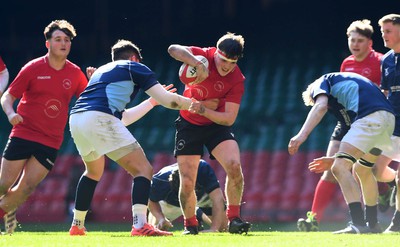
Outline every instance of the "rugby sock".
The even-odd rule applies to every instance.
[[[239,218],[240,216],[240,205],[228,205],[227,208],[226,213],[229,220],[230,221],[231,221],[235,218]]]
[[[313,200],[312,207],[311,211],[316,214],[316,218],[319,223],[322,218],[325,210],[329,203],[332,199],[336,190],[336,186],[337,184],[332,182],[320,179],[316,187]]]
[[[5,212],[1,207],[0,210],[0,218],[2,218],[8,213],[6,212]]]
[[[147,216],[146,218],[147,210],[147,206],[149,197],[151,182],[150,180],[142,176],[138,176],[140,177],[136,177],[133,179],[132,188],[132,206],[133,222],[133,226],[136,228],[141,228],[144,226],[143,225],[147,223]]]
[[[136,229],[141,228],[147,223],[147,205],[141,204],[136,204],[132,206],[133,221],[133,225]]]
[[[142,176],[138,176],[140,177],[136,177],[133,179],[132,188],[132,205],[139,204],[147,205],[149,197],[151,182],[150,180]]]
[[[365,218],[366,222],[368,222],[369,227],[374,227],[377,223],[378,222],[377,217],[377,205],[371,206],[367,206],[366,204],[365,209]]]
[[[75,209],[82,211],[88,211],[91,202],[94,194],[95,189],[97,185],[98,181],[89,178],[85,176],[82,176],[79,181],[76,192],[75,207]]]
[[[84,226],[86,216],[88,211],[82,211],[75,209],[74,210],[74,214],[72,224],[72,226],[78,226],[78,228],[83,228]]]
[[[192,218],[184,219],[184,225],[185,227],[192,226],[198,226],[198,222],[196,216],[195,214],[194,216],[190,217]]]
[[[348,204],[348,206],[350,210],[350,214],[353,224],[362,226],[366,226],[364,218],[364,213],[363,211],[361,202],[355,202]]]

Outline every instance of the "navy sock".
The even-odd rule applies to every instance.
[[[86,211],[89,209],[94,193],[95,189],[97,185],[98,181],[89,178],[85,176],[82,176],[79,181],[76,192],[75,205],[75,209],[82,211]]]
[[[374,227],[377,223],[377,205],[373,206],[365,206],[365,216],[366,222],[368,222],[369,227]]]
[[[147,205],[149,197],[151,182],[150,180],[144,177],[140,176],[141,177],[136,177],[133,179],[132,188],[132,205],[138,204],[142,204]]]
[[[364,213],[363,211],[361,202],[353,202],[348,205],[350,210],[350,214],[353,224],[362,226],[366,226],[366,224],[364,218]]]

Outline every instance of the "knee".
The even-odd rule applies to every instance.
[[[182,194],[187,194],[193,191],[194,191],[195,188],[196,178],[193,178],[190,176],[182,174],[181,177],[180,190]]]
[[[243,176],[241,167],[241,163],[235,160],[231,160],[225,164],[227,176],[229,177],[229,179],[243,180]]]
[[[343,170],[343,167],[342,166],[337,164],[333,164],[331,168],[331,171],[334,177],[337,178]]]

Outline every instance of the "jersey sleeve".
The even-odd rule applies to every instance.
[[[19,71],[19,72],[13,81],[10,85],[8,89],[10,94],[13,96],[18,99],[22,97],[23,93],[27,90],[29,86],[29,82],[32,80],[31,75],[33,74],[33,70],[30,66],[26,65]]]
[[[6,65],[0,56],[0,72],[6,69]]]

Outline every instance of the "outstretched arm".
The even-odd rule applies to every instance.
[[[298,134],[291,138],[288,147],[289,154],[292,155],[296,153],[303,142],[307,139],[309,135],[312,131],[319,123],[328,110],[328,97],[322,93],[321,95],[317,96],[316,102],[309,112],[305,122],[302,127]]]
[[[169,92],[160,84],[155,84],[155,85],[146,91],[146,93],[159,103],[161,105],[165,107],[170,109],[181,110],[188,110],[192,102],[192,100],[186,97],[173,93]]]
[[[150,97],[150,98],[133,107],[126,109],[123,113],[121,121],[122,121],[125,126],[127,126],[135,122],[141,118],[149,112],[155,106],[159,105],[159,104],[155,99]],[[177,91],[173,84],[170,84],[166,86],[164,84],[164,88],[170,92],[173,93]]]

